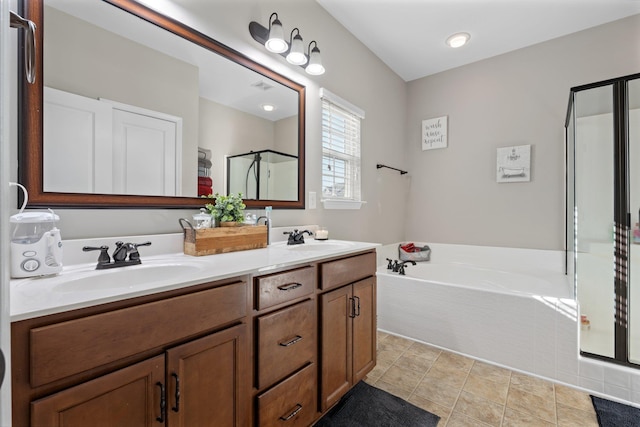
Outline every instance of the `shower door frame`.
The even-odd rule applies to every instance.
[[[614,188],[614,258],[615,262],[614,287],[615,296],[614,325],[614,358],[584,351],[580,348],[580,355],[630,367],[640,368],[640,364],[631,362],[629,356],[628,314],[629,280],[628,282],[630,236],[632,228],[629,194],[629,154],[628,115],[629,109],[627,83],[640,78],[640,73],[571,88],[565,125],[565,194],[566,198],[565,231],[570,227],[569,216],[575,206],[575,176],[573,180],[573,200],[569,200],[569,162],[574,161],[572,170],[575,175],[575,130],[573,141],[569,139],[569,128],[574,110],[574,100],[577,92],[612,85],[613,108]],[[568,272],[569,258],[569,250],[568,233],[565,232],[565,252]],[[569,155],[569,146],[572,142],[574,146],[572,160]],[[575,223],[572,221],[574,242],[577,237]],[[577,299],[577,282],[574,275],[574,291]],[[577,248],[574,248],[574,269],[577,259]],[[574,115],[573,125],[575,128],[576,122]]]

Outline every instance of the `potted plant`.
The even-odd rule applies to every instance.
[[[217,193],[214,195],[208,195],[207,198],[215,198],[215,202],[206,204],[205,207],[220,226],[235,226],[244,222],[244,210],[246,206],[243,202],[242,197],[242,193],[234,194],[230,194],[226,196]]]

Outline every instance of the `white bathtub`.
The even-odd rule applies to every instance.
[[[551,378],[561,377],[563,372],[572,373],[577,353],[577,308],[569,282],[563,272],[562,252],[431,244],[432,261],[407,266],[405,277],[387,270],[385,258],[396,259],[397,244],[384,247],[379,251],[378,286],[378,326],[381,330],[438,346],[497,364]]]
[[[571,298],[572,294],[565,277],[561,274],[546,272],[542,273],[534,271],[528,274],[520,272],[501,270],[463,263],[453,262],[420,262],[414,266],[409,264],[405,268],[405,278],[423,280],[435,284],[448,285],[491,292],[524,295],[535,295],[562,298]],[[384,275],[397,276],[386,268],[378,269],[378,273]]]

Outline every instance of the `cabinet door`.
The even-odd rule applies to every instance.
[[[214,426],[218,427],[247,426],[247,409],[244,404],[248,399],[246,387],[248,367],[246,365],[246,325],[239,325],[168,350],[167,355],[167,414],[170,427]]]
[[[158,356],[139,363],[35,401],[31,403],[31,426],[64,427],[141,426],[161,426],[164,422],[161,407],[162,391],[164,387],[164,356]]]
[[[355,300],[356,310],[356,315],[353,319],[353,385],[361,380],[375,367],[376,361],[376,281],[375,277],[370,277],[353,284],[353,295]]]
[[[352,372],[352,305],[351,301],[352,293],[352,286],[346,286],[321,295],[322,356],[321,361],[321,411],[326,410],[351,388]]]

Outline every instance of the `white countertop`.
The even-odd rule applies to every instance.
[[[144,248],[140,249],[142,265],[95,271],[96,262],[66,265],[60,274],[46,277],[10,280],[10,313],[12,322],[156,293],[247,274],[268,274],[270,271],[331,257],[345,255],[375,248],[377,243],[339,241],[335,240],[319,241],[307,238],[307,243],[288,247],[285,242],[274,243],[267,248],[196,257],[177,252],[145,256]],[[97,260],[97,252],[90,255]]]

